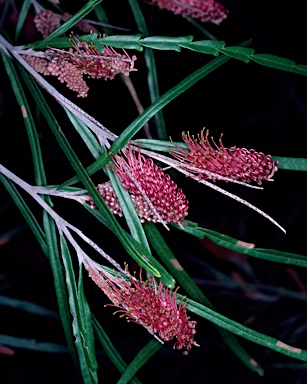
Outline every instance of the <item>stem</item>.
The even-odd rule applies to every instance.
[[[33,199],[37,201],[48,214],[52,217],[55,222],[60,233],[65,235],[71,244],[75,249],[79,258],[79,262],[83,262],[89,258],[74,239],[71,234],[69,230],[70,229],[73,231],[108,261],[117,269],[123,273],[127,275],[127,271],[123,270],[119,264],[108,255],[95,243],[89,238],[81,231],[77,228],[69,223],[60,216],[40,197],[36,191],[37,187],[32,186],[21,179],[6,168],[0,163],[0,172],[32,196]]]

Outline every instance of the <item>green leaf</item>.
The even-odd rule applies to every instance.
[[[203,305],[191,300],[189,300],[187,305],[187,309],[192,312],[208,320],[214,324],[228,331],[244,338],[252,342],[266,347],[288,356],[304,361],[307,361],[307,351],[302,349],[293,347],[282,342],[276,339],[257,332],[234,321],[208,308]],[[178,294],[178,300],[182,296]]]
[[[213,309],[214,309],[211,303],[183,268],[163,239],[157,228],[151,223],[146,223],[144,227],[150,243],[163,262],[175,277],[178,282],[191,298]],[[224,340],[233,351],[241,360],[242,362],[252,370],[256,372],[261,376],[263,375],[263,368],[248,354],[235,337],[234,335],[226,331],[221,328],[217,327],[218,332],[220,333]]]
[[[32,3],[32,1],[30,0],[24,0],[19,15],[16,27],[15,34],[15,40],[17,41],[18,38],[21,30],[23,26],[30,7]]]
[[[30,302],[25,300],[20,300],[6,296],[0,295],[0,305],[2,306],[6,306],[20,310],[40,316],[45,316],[52,317],[56,319],[59,319],[58,313],[54,311],[36,304]]]
[[[134,205],[129,194],[123,187],[117,175],[109,169],[106,169],[106,172],[112,184],[113,189],[119,201],[119,204],[122,209],[124,215],[131,233],[132,237],[146,248],[149,253],[151,254],[148,242],[139,218]]]
[[[45,235],[43,231],[37,221],[35,217],[21,196],[13,183],[9,180],[7,180],[0,172],[0,181],[1,181],[19,210],[20,210],[23,216],[39,243],[44,253],[47,254],[47,248],[46,244]]]
[[[69,303],[70,309],[73,319],[72,325],[73,331],[75,338],[75,343],[78,355],[83,380],[85,384],[89,384],[98,383],[97,373],[96,370],[89,366],[87,358],[88,354],[88,347],[82,333],[82,322],[87,322],[82,316],[79,304],[75,276],[71,259],[70,252],[65,239],[63,235],[60,238],[61,250],[65,271],[67,290],[68,288]]]
[[[60,354],[58,353],[65,353],[65,354],[69,352],[68,348],[65,346],[53,343],[45,342],[38,342],[32,338],[31,339],[21,338],[13,336],[6,335],[0,334],[0,344],[15,348],[19,348],[43,352]]]
[[[307,256],[284,252],[276,250],[257,248],[249,248],[250,243],[243,243],[236,239],[226,235],[224,235],[214,231],[199,227],[190,227],[188,220],[186,225],[184,227],[184,231],[193,235],[201,239],[205,236],[218,245],[236,252],[249,255],[250,256],[274,262],[277,262],[290,265],[295,265],[303,267],[307,267]],[[181,228],[174,224],[179,230]]]
[[[42,41],[35,44],[32,46],[36,49],[41,49],[45,47],[49,44],[52,39],[59,36],[69,30],[90,12],[94,9],[95,6],[99,4],[102,0],[89,0],[84,6],[69,19],[65,22]]]
[[[29,140],[32,155],[35,178],[37,185],[46,185],[46,181],[44,169],[40,147],[39,141],[35,125],[28,103],[16,71],[10,58],[5,54],[1,52],[2,59],[7,73],[10,80],[11,85],[20,108],[23,117]]]
[[[233,58],[240,60],[246,63],[249,63],[250,61],[250,56],[254,54],[254,49],[245,47],[233,46],[229,46],[231,47],[226,47],[222,49],[218,50],[222,53]]]
[[[127,384],[134,376],[139,369],[163,346],[155,339],[151,339],[146,345],[136,356],[123,373],[120,379],[117,383],[118,384]]]
[[[124,35],[116,35],[104,37],[97,40],[97,41],[103,43],[101,44],[111,46],[115,48],[134,49],[139,51],[143,51],[143,47],[141,46],[139,42],[142,36],[141,34],[137,34],[137,35],[130,36]]]
[[[62,324],[69,349],[73,359],[75,366],[78,366],[78,359],[75,347],[74,342],[71,323],[71,317],[68,302],[67,291],[63,271],[62,262],[61,264],[58,248],[57,238],[55,226],[53,219],[52,219],[45,210],[43,213],[43,218],[44,228],[46,236],[47,248],[47,254],[49,258],[54,280],[55,291],[57,298],[59,312]]]
[[[170,141],[157,140],[151,139],[137,139],[130,142],[135,145],[140,145],[141,148],[148,149],[153,150],[151,151],[169,152],[169,149],[175,150],[177,149],[175,145]],[[181,142],[177,142],[176,145],[177,145],[181,148],[185,149],[189,149],[188,148],[186,144]]]
[[[297,171],[307,171],[307,159],[305,158],[295,158],[283,157],[273,156],[273,160],[278,160],[278,168],[281,169]]]
[[[94,135],[84,123],[71,112],[66,108],[64,106],[64,109],[70,120],[73,125],[83,140],[93,156],[96,159],[100,156],[102,152],[104,152],[103,148],[100,145],[98,141]]]
[[[191,36],[181,37],[168,37],[154,36],[145,38],[141,40],[141,42],[142,46],[154,49],[163,50],[174,50],[180,53],[181,49],[180,45],[183,44],[192,42],[193,36],[189,35]]]
[[[126,369],[127,365],[118,352],[115,348],[111,341],[101,326],[98,322],[96,318],[92,315],[94,328],[97,338],[101,344],[106,354],[114,365],[119,371],[121,374]],[[136,377],[131,380],[131,384],[140,384],[140,382]]]
[[[279,69],[285,71],[294,72],[302,75],[307,76],[307,66],[305,65],[296,65],[294,61],[276,56],[275,55],[265,54],[255,54],[250,57],[250,59],[258,63],[259,64],[269,67]]]
[[[184,48],[192,50],[201,53],[208,54],[212,54],[216,56],[220,55],[219,54],[219,50],[224,48],[226,44],[224,41],[204,40],[200,41],[198,41],[187,43],[181,43],[180,45]]]
[[[82,328],[80,328],[81,334],[83,338],[83,342],[85,355],[89,366],[94,371],[98,369],[98,366],[95,354],[94,335],[91,313],[87,300],[84,294],[83,282],[82,273],[82,263],[79,269],[78,292],[78,303],[80,310],[81,316],[81,320]]]

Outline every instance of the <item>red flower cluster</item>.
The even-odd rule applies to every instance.
[[[131,321],[131,320],[146,327],[150,333],[156,334],[163,340],[168,341],[176,337],[174,348],[180,350],[184,349],[184,354],[188,354],[193,345],[199,346],[194,340],[196,321],[189,321],[186,312],[187,303],[182,300],[177,305],[176,293],[167,287],[160,281],[159,285],[153,277],[150,280],[142,281],[141,273],[139,282],[131,277],[129,281],[119,277],[115,277],[101,271],[100,273],[93,269],[89,268],[89,275],[108,297],[112,301],[113,305],[120,308],[117,312]]]
[[[150,207],[151,203],[165,223],[173,222],[179,224],[188,213],[188,202],[184,193],[168,175],[164,173],[162,169],[155,165],[152,159],[146,158],[139,151],[137,156],[132,148],[129,146],[123,157],[118,155],[113,157],[114,164],[110,167],[119,177],[125,189],[129,192],[136,207],[138,213],[141,218],[155,222],[159,221],[159,219],[154,211]],[[145,200],[142,192],[145,194],[149,201]]]
[[[252,149],[248,150],[244,148],[230,147],[232,148],[225,148],[222,143],[222,134],[219,141],[219,146],[212,140],[214,147],[208,141],[209,130],[204,137],[204,129],[201,133],[196,139],[188,133],[182,133],[183,139],[189,150],[178,147],[174,142],[177,150],[170,150],[170,153],[181,163],[181,167],[185,169],[185,164],[198,170],[188,168],[189,172],[196,174],[202,179],[217,179],[219,178],[201,172],[202,170],[208,172],[235,180],[241,180],[248,183],[252,180],[260,185],[263,180],[270,180],[278,169],[278,161],[274,161],[270,155],[265,155]]]
[[[166,9],[171,11],[175,14],[178,14],[184,17],[191,17],[199,19],[204,22],[211,22],[215,24],[220,24],[228,15],[229,11],[224,8],[222,4],[214,0],[151,0],[150,3],[157,6],[161,9]]]

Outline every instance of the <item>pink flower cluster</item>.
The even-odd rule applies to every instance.
[[[144,157],[140,152],[136,155],[133,149],[129,146],[123,156],[114,156],[113,160],[115,164],[110,167],[118,176],[124,187],[129,193],[135,203],[138,213],[141,218],[146,220],[159,221],[159,219],[144,199],[140,190],[141,189],[145,194],[160,216],[166,223],[173,222],[179,224],[188,213],[188,202],[184,193],[168,175],[164,173],[162,169],[155,164],[152,159]]]
[[[93,281],[97,284],[108,297],[112,301],[113,305],[120,308],[116,313],[120,313],[129,320],[145,326],[150,333],[158,335],[162,340],[169,341],[175,337],[176,341],[173,347],[179,350],[183,350],[186,355],[193,345],[199,346],[194,340],[196,321],[190,321],[186,313],[186,309],[187,303],[182,300],[177,305],[176,291],[174,292],[161,282],[158,285],[153,276],[150,280],[142,281],[141,270],[140,273],[140,282],[131,277],[129,281],[121,277],[115,277],[101,271],[100,273],[93,269],[89,268],[89,275]]]
[[[115,75],[121,73],[127,76],[134,68],[135,55],[131,59],[125,51],[121,54],[117,52],[112,48],[106,47],[104,53],[100,52],[92,45],[76,38],[72,36],[71,43],[74,49],[67,51],[53,48],[46,50],[45,55],[46,59],[28,55],[23,55],[23,57],[36,71],[45,75],[50,75],[57,76],[62,83],[65,82],[68,88],[76,92],[78,97],[86,97],[89,89],[83,78],[84,73],[88,75],[92,78],[114,79]]]
[[[204,22],[211,22],[215,24],[220,24],[227,16],[229,12],[228,10],[224,8],[222,4],[217,1],[213,0],[150,0],[150,4],[158,6],[161,9],[166,9],[184,17],[191,17],[196,18]]]
[[[173,222],[179,224],[185,217],[188,213],[188,200],[183,192],[169,176],[150,159],[143,156],[139,153],[136,155],[134,150],[129,146],[124,155],[118,155],[113,157],[114,163],[110,167],[118,176],[124,187],[129,193],[141,222],[149,221],[156,222],[161,221],[160,218],[167,223]],[[122,216],[122,211],[119,202],[110,182],[97,185],[98,191],[111,211],[115,214]],[[91,208],[97,208],[92,200],[90,200]]]
[[[202,170],[235,180],[239,180],[246,182],[254,181],[260,185],[263,180],[270,180],[278,169],[278,161],[272,159],[271,155],[265,155],[252,149],[248,150],[244,148],[238,148],[235,146],[228,148],[224,147],[222,141],[222,134],[219,141],[219,147],[212,138],[213,147],[208,140],[209,130],[204,136],[204,129],[197,138],[191,137],[189,133],[182,135],[184,141],[188,148],[188,151],[174,144],[177,150],[170,150],[171,155],[181,163],[181,168],[185,168],[185,165],[196,168],[196,171],[188,167],[189,172],[196,174],[202,179],[212,179],[214,180],[218,178],[201,172]]]

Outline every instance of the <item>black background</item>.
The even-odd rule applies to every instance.
[[[168,133],[174,140],[180,140],[182,130],[197,134],[205,126],[217,140],[223,131],[225,145],[251,148],[272,155],[290,157],[306,157],[307,94],[305,77],[264,67],[252,62],[248,64],[231,59],[163,109]],[[305,269],[247,257],[221,248],[206,240],[199,240],[174,229],[168,234],[159,224],[159,229],[180,262],[220,313],[255,330],[307,350],[306,309],[307,288]],[[226,184],[219,185],[247,200],[272,216],[287,230],[287,236],[261,216],[227,197],[176,174],[172,175],[191,201],[188,219],[206,228],[218,231],[244,241],[255,243],[258,248],[270,248],[305,255],[306,205],[306,175],[302,172],[279,170],[274,177],[274,183],[265,182],[263,192]],[[184,375],[193,383],[220,383],[226,377],[228,383],[267,383],[280,380],[298,384],[307,382],[306,364],[242,339],[242,345],[265,370],[263,378],[252,372],[229,350],[211,323],[190,314],[198,323],[196,340],[201,346],[191,350],[188,356],[183,356],[168,343],[137,374],[142,383],[165,383],[180,382]],[[268,53],[294,60],[299,64],[307,64],[305,19],[306,12],[300,1],[284,2],[259,0],[252,2],[228,0],[223,3],[231,12],[221,26],[203,25],[219,40],[223,40],[229,45],[235,45],[252,38],[251,46],[258,53]],[[5,190],[1,188],[1,233],[17,227],[17,233],[1,248],[0,295],[36,303],[57,312],[57,305],[52,276],[48,261]],[[14,348],[15,356],[0,355],[0,383],[20,384],[53,383],[57,380],[69,383],[81,383],[68,353],[56,354]],[[115,133],[120,134],[137,116],[137,111],[121,78],[112,81],[88,80],[90,89],[88,98],[81,100],[54,79],[49,79],[59,90]],[[2,164],[30,183],[34,183],[31,155],[21,115],[2,65],[1,64],[0,101],[1,127],[0,152]],[[107,301],[100,290],[85,275],[84,280],[86,294],[91,308],[128,364],[150,338],[145,330],[113,315],[113,308],[103,308]],[[0,334],[65,345],[65,339],[59,318],[39,316],[6,306],[1,306]],[[118,261],[128,261],[132,271],[137,266],[130,261],[115,237],[73,202],[54,198],[55,210],[69,221],[78,226]],[[180,52],[155,51],[161,95],[191,73],[210,61],[213,57],[184,50]],[[151,35],[185,36],[192,35],[198,40],[206,38],[184,18],[140,2]],[[74,175],[72,169],[42,118],[38,123],[48,184],[60,184]],[[105,0],[103,4],[111,24],[129,28],[128,34],[138,33],[127,1]],[[74,132],[63,112],[53,100],[46,96],[65,133],[84,165],[89,165],[93,160],[84,145]],[[150,106],[144,58],[137,52],[128,52],[137,56],[136,66],[139,70],[130,75],[144,108]],[[98,375],[101,383],[115,383],[120,376],[97,343]],[[29,17],[17,44],[22,44],[39,38]],[[79,9],[83,2],[61,1],[63,9],[71,13]],[[4,21],[5,28],[13,36],[15,15],[12,11]],[[29,197],[24,197],[40,220],[42,212]],[[101,171],[92,177],[97,183],[105,180]],[[150,121],[152,136],[157,139],[154,121]],[[36,107],[28,94],[34,117]],[[136,137],[145,137],[141,130]],[[22,2],[16,2],[18,10]]]

